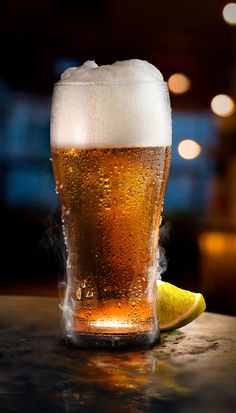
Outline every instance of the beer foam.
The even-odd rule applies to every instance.
[[[119,62],[110,65],[99,66],[93,61],[88,61],[79,67],[71,67],[64,72],[54,89],[51,123],[51,147],[103,148],[114,147],[166,146],[171,145],[171,113],[168,89],[160,71],[148,62],[136,59]]]

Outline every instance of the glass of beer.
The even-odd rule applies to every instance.
[[[168,90],[160,72],[149,63],[138,60],[132,60],[99,67],[93,62],[87,62],[81,67],[67,69],[55,86],[53,95],[51,125],[51,148],[56,188],[60,200],[62,216],[62,223],[67,254],[67,282],[63,306],[63,316],[67,341],[80,347],[121,348],[144,347],[150,346],[157,342],[159,337],[156,282],[157,270],[158,236],[164,196],[169,170],[171,151],[171,114]]]

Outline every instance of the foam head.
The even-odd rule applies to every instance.
[[[149,63],[141,60],[135,59],[98,67],[94,61],[87,61],[80,68],[73,67],[68,69],[62,74],[61,79],[54,88],[51,123],[51,147],[76,147],[80,148],[115,147],[166,146],[171,144],[171,113],[168,89],[159,70]]]

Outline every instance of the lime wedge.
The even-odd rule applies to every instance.
[[[202,294],[188,291],[177,287],[169,283],[158,280],[157,283],[157,307],[158,315],[160,326],[160,331],[168,331],[182,327],[192,321],[196,318],[205,310],[206,306],[204,298]]]

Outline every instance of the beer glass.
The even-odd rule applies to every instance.
[[[52,107],[51,132],[51,148],[56,188],[61,203],[62,222],[67,255],[67,283],[63,308],[63,314],[66,338],[70,343],[82,347],[115,347],[122,348],[150,346],[159,340],[157,309],[156,275],[157,261],[158,234],[170,161],[170,140],[166,139],[166,123],[170,131],[170,111],[168,91],[165,83],[152,81],[146,82],[101,82],[97,81],[63,82],[55,84]],[[129,87],[128,100],[123,95]]]

